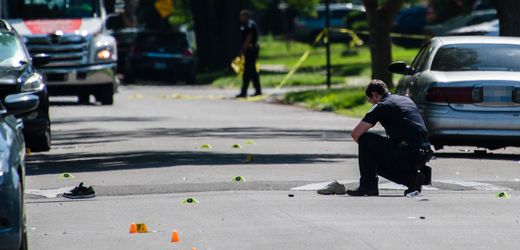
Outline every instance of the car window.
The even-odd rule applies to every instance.
[[[427,58],[431,49],[431,43],[428,43],[422,47],[418,54],[415,58],[411,66],[417,72],[422,71],[425,64]]]
[[[22,44],[20,42],[14,34],[6,33],[0,33],[0,67],[18,67],[22,65],[22,62],[27,62],[28,60],[24,52]]]
[[[455,45],[445,45],[438,50],[433,60],[431,69],[439,71],[520,71],[520,49],[520,45],[498,44],[459,44]]]
[[[137,37],[136,45],[142,50],[149,51],[155,51],[161,48],[165,52],[178,52],[189,47],[185,34],[181,33],[155,33],[140,33]]]

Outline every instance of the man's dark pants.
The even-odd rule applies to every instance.
[[[241,95],[246,96],[247,94],[247,90],[249,86],[249,83],[252,79],[253,85],[255,89],[255,94],[259,95],[262,93],[260,84],[259,75],[256,69],[256,63],[259,53],[259,47],[255,48],[249,49],[244,53],[245,59],[244,67],[243,82],[241,91]]]
[[[417,170],[413,164],[416,154],[409,150],[402,149],[399,145],[393,142],[388,138],[372,133],[365,133],[358,139],[359,153],[359,168],[361,177],[360,180],[360,186],[370,189],[377,188],[378,175],[396,183],[408,186],[410,183],[410,179],[417,174]]]

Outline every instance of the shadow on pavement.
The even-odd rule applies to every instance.
[[[53,133],[53,146],[70,146],[82,144],[97,144],[105,142],[126,141],[137,138],[166,138],[170,137],[199,138],[204,138],[207,142],[214,138],[228,138],[241,140],[252,139],[280,138],[310,140],[337,141],[348,141],[353,139],[350,136],[350,131],[344,130],[301,130],[279,129],[268,127],[229,127],[227,128],[146,128],[141,129],[112,131],[91,128],[65,131],[58,131]],[[96,119],[85,118],[83,122],[113,122],[120,121],[124,122],[133,121],[153,121],[161,118],[94,118]],[[67,122],[67,120],[57,122]]]
[[[94,117],[88,116],[90,117],[82,117],[66,118],[54,119],[51,124],[77,124],[82,123],[101,122],[105,123],[106,122],[153,122],[167,120],[167,118],[161,117],[125,117],[103,116],[98,116]]]
[[[234,154],[184,151],[179,152],[157,151],[133,151],[131,152],[105,153],[106,154],[94,153],[70,153],[46,155],[47,154],[36,154],[31,156],[26,159],[26,175],[33,175],[69,172],[83,172],[106,171],[124,169],[140,169],[164,167],[172,167],[186,165],[227,165],[260,164],[264,165],[271,164],[305,164],[326,163],[340,161],[349,158],[357,158],[357,155],[339,154],[255,154],[254,159],[252,163],[246,163],[247,153]]]

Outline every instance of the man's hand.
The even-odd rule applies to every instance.
[[[351,135],[354,140],[354,141],[358,142],[359,137],[369,130],[370,128],[374,126],[375,125],[362,121],[353,129]]]
[[[244,54],[246,50],[253,47],[252,44],[253,39],[253,35],[252,34],[248,34],[246,37],[246,38],[243,45],[241,53]]]

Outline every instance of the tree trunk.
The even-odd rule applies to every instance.
[[[379,79],[385,82],[390,88],[394,86],[391,73],[387,71],[387,66],[392,62],[392,54],[391,50],[392,46],[390,35],[392,25],[394,16],[396,15],[402,4],[402,0],[397,0],[387,1],[385,5],[380,5],[377,0],[363,0],[367,14],[369,30],[370,35],[369,40],[369,46],[371,54],[372,76],[373,79]]]
[[[231,60],[238,55],[240,44],[239,25],[239,14],[240,10],[248,6],[248,1],[244,0],[198,0],[190,2],[193,18],[195,31],[197,39],[197,44],[198,66],[202,69],[214,70],[229,67]]]
[[[518,15],[518,10],[520,10],[520,1],[516,0],[491,0],[491,2],[497,10],[497,14],[500,22],[500,36],[520,36],[520,15]]]

